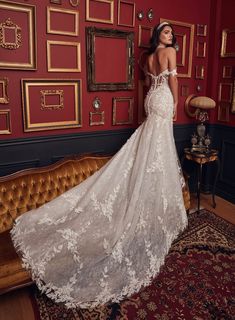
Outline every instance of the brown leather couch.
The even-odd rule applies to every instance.
[[[17,288],[32,284],[32,281],[28,272],[23,269],[21,265],[20,260],[13,246],[9,232],[13,225],[14,221],[17,217],[25,212],[38,207],[60,195],[67,190],[77,185],[104,165],[112,156],[105,156],[83,155],[84,156],[66,158],[50,166],[40,168],[26,169],[4,177],[0,177],[0,294],[4,293]],[[188,210],[190,205],[190,197],[187,182],[183,192],[186,210]]]

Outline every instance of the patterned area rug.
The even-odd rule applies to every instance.
[[[193,213],[189,215],[189,226],[172,245],[171,249],[159,274],[153,281],[151,285],[143,289],[137,294],[119,304],[114,304],[97,308],[93,310],[68,310],[61,304],[56,304],[40,293],[35,288],[34,302],[39,320],[60,320],[64,319],[69,320],[150,320],[193,320],[205,320],[209,319],[218,320],[231,320],[235,318],[235,226],[204,209],[199,212]]]

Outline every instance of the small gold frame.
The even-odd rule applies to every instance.
[[[204,79],[204,66],[202,65],[198,65],[196,66],[195,67],[195,78],[198,79]]]
[[[232,97],[233,84],[231,83],[220,83],[219,88],[219,95],[218,99],[219,101],[231,103]],[[223,87],[224,87],[227,86],[229,87],[229,97],[226,99],[222,99],[222,93]]]
[[[52,34],[66,35],[77,36],[79,35],[79,12],[74,10],[64,9],[60,9],[53,7],[47,7],[47,33]],[[74,16],[75,21],[74,30],[72,31],[54,30],[51,27],[51,12],[55,12],[69,14],[73,16]]]
[[[196,35],[199,36],[204,36],[204,38],[207,34],[207,25],[199,24],[197,24],[197,31]]]
[[[223,66],[223,73],[222,77],[225,78],[232,78],[232,66]]]
[[[181,85],[181,96],[183,97],[187,97],[189,94],[189,86],[187,85]]]
[[[102,23],[113,24],[114,22],[114,0],[93,0],[91,1],[97,2],[101,2],[110,4],[110,19],[101,19],[93,17],[90,16],[90,10],[89,6],[90,0],[86,0],[86,21],[98,22]]]
[[[64,91],[62,90],[40,90],[41,96],[41,110],[60,110],[64,108]],[[54,96],[57,95],[59,96],[59,104],[55,105],[56,104],[51,105],[46,103],[46,97],[49,96]]]
[[[222,32],[222,36],[221,53],[221,57],[235,57],[235,52],[227,52],[227,48],[228,36],[230,34],[235,33],[235,29],[231,30],[227,29],[224,29]]]
[[[9,79],[6,77],[2,77],[4,78],[0,78],[0,86],[2,86],[2,96],[0,96],[0,103],[3,104],[8,104],[9,102],[8,89]]]
[[[218,121],[227,122],[229,122],[229,114],[230,104],[227,102],[220,102],[218,106]]]
[[[7,128],[3,130],[0,129],[0,134],[10,134],[12,133],[11,128],[11,124],[10,109],[3,109],[5,110],[0,110],[0,116],[3,115],[6,117]]]
[[[180,37],[182,37],[183,38],[182,43],[183,43],[182,54],[182,58],[181,63],[177,63],[177,66],[185,66],[186,49],[186,34],[176,34],[178,33],[175,34],[177,38]]]
[[[197,57],[204,57],[202,58],[206,57],[206,42],[202,41],[197,41],[197,50],[196,48],[197,52]]]
[[[48,72],[81,72],[81,56],[80,43],[78,42],[71,42],[59,41],[47,40],[47,60]],[[77,48],[77,55],[76,60],[77,66],[74,68],[66,68],[60,67],[62,68],[55,67],[57,68],[52,67],[52,63],[51,62],[52,58],[51,57],[51,47],[52,45],[71,46],[73,46]]]
[[[130,27],[134,27],[135,25],[135,3],[127,1],[121,0],[119,0],[118,5],[118,25],[123,26]],[[121,2],[122,3],[129,5],[132,5],[133,7],[133,11],[132,24],[121,24],[120,21],[121,6]]]
[[[21,28],[16,24],[12,22],[10,18],[8,18],[5,22],[0,24],[0,46],[6,49],[8,49],[12,50],[17,49],[22,45],[22,39]],[[7,29],[13,31],[15,35],[15,41],[13,42],[7,42],[6,39],[6,31]]]
[[[133,110],[134,98],[132,97],[114,97],[113,100],[113,113],[112,124],[115,125],[119,125],[132,124],[133,122]],[[123,101],[129,101],[128,114],[128,119],[126,120],[118,121],[117,118],[117,103]]]
[[[153,29],[153,27],[146,26],[140,25],[139,24],[138,40],[138,47],[147,48],[151,47],[150,46],[149,44],[147,45],[142,43],[142,30],[149,30],[150,34],[149,35],[149,40],[152,35]]]
[[[95,111],[97,112],[90,112],[89,115],[90,115],[89,120],[89,125],[91,126],[104,125],[105,122],[104,117],[104,111],[98,112],[100,111]],[[100,116],[100,121],[93,121],[93,117],[96,116]]]
[[[235,81],[234,79],[233,86],[233,94],[232,103],[231,112],[234,113],[235,113]]]

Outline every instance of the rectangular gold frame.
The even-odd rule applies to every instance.
[[[218,118],[217,116],[218,121],[227,122],[229,122],[229,114],[230,104],[225,102],[220,102],[218,108]],[[225,118],[222,118],[222,110],[225,109],[226,113]]]
[[[82,126],[81,97],[82,97],[81,90],[82,87],[80,79],[72,80],[74,79],[66,79],[62,80],[54,79],[37,79],[21,79],[21,85],[23,112],[24,128],[24,132],[40,131],[47,130],[52,130],[66,128],[77,128]],[[29,87],[32,86],[59,86],[57,85],[64,86],[74,86],[74,98],[75,102],[74,109],[75,119],[73,120],[57,122],[32,123],[31,124],[30,117],[29,92]]]
[[[60,9],[53,7],[48,6],[47,9],[47,33],[52,34],[66,35],[77,36],[79,35],[79,12],[74,10],[66,9]],[[73,15],[75,18],[75,22],[74,31],[69,31],[53,30],[51,27],[51,12],[57,12],[69,14]]]
[[[52,110],[63,109],[64,107],[64,103],[63,90],[42,90],[40,91],[41,95],[41,109],[44,110],[50,109]],[[59,104],[57,105],[50,105],[46,104],[46,96],[50,96],[51,95],[58,95],[59,97]]]
[[[14,11],[23,12],[27,14],[28,16],[28,27],[29,33],[28,37],[29,41],[29,53],[28,51],[29,61],[25,63],[15,61],[13,62],[1,61],[1,57],[0,60],[0,69],[4,69],[31,70],[36,70],[37,66],[36,42],[36,9],[35,5],[23,4],[7,1],[1,1],[0,4],[0,9],[12,10]]]
[[[219,95],[218,99],[219,101],[231,103],[232,97],[233,84],[231,83],[220,83],[219,86]],[[221,99],[222,93],[222,87],[224,86],[228,86],[230,89],[229,98],[227,99]]]
[[[188,64],[188,68],[187,73],[182,73],[178,72],[178,77],[183,77],[190,78],[192,73],[192,61],[193,51],[194,33],[194,24],[192,24],[184,22],[160,18],[160,22],[167,21],[174,26],[175,25],[182,26],[190,29],[190,34],[189,49]]]
[[[134,98],[132,97],[114,97],[113,100],[113,110],[112,125],[117,125],[132,124],[133,122],[133,110]],[[120,101],[129,101],[129,106],[128,111],[129,117],[127,121],[120,121],[118,122],[116,118],[117,110],[117,102]]]
[[[2,91],[3,95],[1,96],[0,97],[0,103],[3,104],[8,104],[9,102],[8,89],[9,79],[6,77],[2,77],[4,78],[0,78],[0,85],[2,85]]]
[[[90,11],[89,6],[90,0],[86,0],[86,21],[98,22],[102,23],[113,24],[114,22],[114,0],[93,0],[91,1],[97,2],[101,2],[110,4],[110,20],[96,18],[90,17]]]
[[[5,130],[0,130],[0,134],[10,134],[12,133],[11,128],[11,124],[10,109],[3,109],[5,110],[0,110],[0,115],[6,115],[7,123],[7,129]]]
[[[140,25],[139,26],[138,31],[139,29],[138,36],[138,47],[147,48],[149,48],[149,45],[145,45],[141,43],[142,37],[142,29],[148,30],[150,31],[150,35],[149,40],[152,35],[153,29],[153,27],[146,26]]]
[[[204,79],[204,66],[202,65],[199,65],[195,66],[195,79]]]
[[[135,4],[136,3],[122,0],[119,0],[118,3],[118,22],[117,24],[121,26],[132,27],[136,26],[135,25]],[[120,21],[120,11],[121,3],[124,3],[129,5],[133,5],[133,16],[132,23],[131,25],[125,24],[121,24]]]
[[[196,35],[199,36],[204,36],[204,38],[207,34],[207,25],[199,24],[197,24],[197,31]]]
[[[81,56],[80,43],[78,42],[69,42],[61,41],[47,40],[47,62],[48,72],[81,72]],[[77,67],[75,68],[53,68],[51,65],[51,59],[52,61],[51,54],[51,48],[50,50],[51,45],[55,45],[68,46],[73,46],[77,48]]]
[[[176,34],[178,33],[174,34],[177,36],[175,37],[179,37],[179,36],[183,38],[183,42],[182,55],[182,60],[180,64],[178,63],[179,66],[185,66],[186,49],[186,34]]]
[[[222,36],[221,53],[221,57],[235,57],[235,52],[227,52],[227,38],[228,34],[235,33],[235,29],[231,30],[227,29],[223,29],[225,30],[222,30]]]
[[[206,42],[202,41],[197,41],[196,56],[199,57],[204,57],[202,58],[206,57]],[[200,49],[200,45],[202,44],[203,46],[203,51],[201,55]]]
[[[89,115],[90,115],[89,120],[89,125],[91,126],[104,125],[105,121],[104,123],[104,111],[99,112],[99,111],[95,112],[90,112]],[[96,116],[94,115],[98,115],[102,118],[101,119],[100,121],[93,121],[93,116]]]
[[[222,77],[225,78],[232,78],[232,71],[233,67],[231,66],[225,65],[227,66],[223,66],[223,72]]]
[[[189,86],[187,85],[181,85],[181,96],[186,97],[188,97],[189,93]]]
[[[232,103],[231,112],[234,113],[235,113],[235,81],[234,79],[233,86],[233,94]]]

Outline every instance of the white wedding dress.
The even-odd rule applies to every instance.
[[[18,218],[12,230],[12,238],[15,246],[21,254],[24,267],[31,271],[32,278],[40,289],[56,302],[64,302],[68,308],[78,307],[85,308],[92,308],[105,303],[120,301],[138,291],[143,286],[149,285],[153,277],[157,275],[172,242],[187,225],[187,218],[183,202],[182,189],[183,179],[177,156],[173,135],[173,97],[167,81],[171,72],[174,76],[176,72],[166,70],[157,76],[151,75],[152,81],[151,87],[145,99],[146,119],[137,129],[115,156],[102,168],[83,182],[45,205],[24,214]]]

